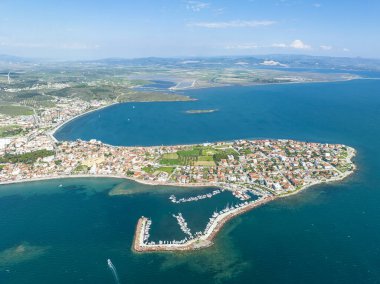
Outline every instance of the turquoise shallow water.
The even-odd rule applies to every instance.
[[[179,209],[166,200],[171,193],[182,194],[184,189],[161,187],[150,187],[113,179],[75,179],[0,186],[0,283],[115,283],[105,260],[111,258],[118,271],[122,283],[380,283],[380,147],[380,80],[357,80],[348,82],[313,84],[246,87],[194,90],[185,93],[199,99],[193,102],[123,104],[107,108],[80,118],[67,125],[56,134],[59,139],[94,138],[116,145],[152,145],[190,143],[245,138],[288,138],[310,141],[347,144],[356,148],[358,171],[343,182],[314,187],[300,194],[265,205],[231,221],[218,236],[215,246],[209,249],[185,254],[134,254],[130,249],[135,225],[139,215],[151,216],[156,227],[151,228],[157,238],[180,233],[167,216]],[[181,208],[194,226],[202,226],[205,213],[230,201],[229,196],[220,196],[219,200],[212,200]],[[116,187],[128,188],[130,195],[108,197],[108,191]],[[219,109],[215,113],[192,115],[184,113],[190,109]]]

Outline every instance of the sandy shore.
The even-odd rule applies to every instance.
[[[42,177],[38,177],[26,179],[14,180],[0,182],[0,185],[7,185],[11,184],[24,183],[40,181],[48,180],[63,179],[87,178],[111,178],[124,179],[128,179],[127,177],[119,175],[85,175],[81,174],[83,175],[59,175]]]

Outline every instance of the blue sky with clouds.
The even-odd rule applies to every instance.
[[[23,56],[59,58],[100,58],[104,57],[191,56],[242,55],[280,53],[343,56],[355,56],[380,58],[380,0],[221,0],[217,1],[173,0],[123,0],[110,0],[106,1],[94,0],[0,0],[0,54],[10,54]]]

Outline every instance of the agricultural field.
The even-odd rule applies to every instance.
[[[0,138],[9,137],[11,137],[19,135],[23,133],[23,129],[19,126],[15,125],[9,125],[5,126],[0,126]]]
[[[11,116],[31,115],[33,115],[33,109],[29,108],[30,107],[11,105],[0,105],[0,114]]]
[[[228,155],[233,155],[236,159],[239,154],[233,149],[229,148],[221,148],[206,146],[197,146],[184,150],[177,151],[176,153],[167,153],[162,155],[159,161],[161,165],[180,166],[199,166],[210,167],[214,166],[223,159],[228,159]]]

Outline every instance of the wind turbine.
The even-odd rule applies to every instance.
[[[9,85],[11,83],[10,76],[10,71],[9,71],[7,76],[8,82]]]

